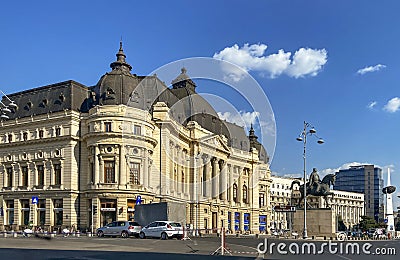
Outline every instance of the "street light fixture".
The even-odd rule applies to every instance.
[[[315,128],[305,121],[304,122],[304,126],[303,130],[300,134],[295,140],[303,142],[303,168],[304,188],[304,222],[303,239],[305,239],[308,237],[307,232],[307,221],[306,219],[307,215],[306,211],[307,205],[307,195],[306,190],[307,192],[306,182],[307,178],[306,169],[306,152],[307,136],[310,135],[315,135],[318,139],[317,143],[322,145],[325,141],[317,136],[316,135],[317,130],[316,132]]]

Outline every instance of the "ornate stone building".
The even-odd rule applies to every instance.
[[[294,179],[294,178],[289,177],[275,176],[271,176],[271,180],[272,180],[270,189],[271,191],[270,195],[271,201],[271,205],[272,209],[276,206],[283,206],[296,205],[292,203],[292,194],[291,185]],[[290,212],[280,212],[272,210],[270,227],[278,230],[285,229],[290,229],[291,221],[290,222],[292,213]],[[299,189],[295,185],[294,189]]]
[[[147,77],[132,74],[121,44],[115,61],[110,66],[112,70],[103,75],[95,86],[88,87],[74,81],[68,81],[8,95],[9,99],[19,106],[8,112],[3,110],[0,132],[0,205],[4,214],[0,218],[0,228],[18,230],[30,224],[52,230],[62,227],[75,225],[81,229],[97,228],[110,221],[134,219],[134,208],[137,203],[180,202],[186,205],[186,223],[200,229],[207,229],[212,232],[223,226],[232,232],[247,232],[256,233],[269,227],[271,212],[269,201],[270,174],[268,153],[257,140],[252,128],[247,136],[244,129],[236,125],[220,120],[216,112],[208,102],[196,93],[196,83],[189,78],[184,68],[169,88],[156,75]],[[3,96],[3,102],[6,106],[10,101]]]
[[[344,224],[349,229],[358,224],[361,220],[361,216],[365,216],[365,201],[363,193],[343,191],[337,190],[330,190],[334,193],[333,198],[329,195],[329,203],[337,219],[341,218]],[[309,207],[316,208],[326,208],[324,197],[308,196],[307,199],[307,203]],[[296,190],[292,193],[292,198],[293,202],[297,204],[300,197],[300,191]]]

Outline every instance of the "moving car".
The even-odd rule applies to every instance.
[[[174,238],[181,239],[183,236],[183,228],[181,224],[177,222],[169,221],[155,221],[142,228],[142,229],[139,234],[139,237],[143,239],[147,237],[153,237],[160,238],[164,240],[170,238]]]
[[[131,236],[139,237],[138,236],[142,228],[137,222],[129,221],[114,221],[102,227],[97,229],[97,235],[98,237],[109,236],[120,236],[124,238]]]

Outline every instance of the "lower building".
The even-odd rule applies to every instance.
[[[351,192],[335,190],[330,190],[334,193],[333,196],[328,198],[328,202],[338,220],[341,219],[346,227],[350,229],[361,221],[361,216],[365,216],[365,202],[363,193]],[[326,208],[326,203],[324,197],[308,196],[307,199],[307,204],[312,208]],[[300,191],[294,191],[293,194],[293,200],[297,204],[300,197]]]
[[[272,212],[270,226],[273,229],[281,230],[282,229],[291,229],[291,212],[283,212],[278,210],[274,210],[275,206],[289,206],[294,205],[292,199],[292,183],[295,178],[272,175],[271,180],[270,188],[271,192],[270,196]],[[294,187],[295,190],[298,190],[298,187]]]

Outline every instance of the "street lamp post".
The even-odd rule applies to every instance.
[[[306,211],[307,205],[307,192],[306,194],[307,189],[306,182],[307,184],[306,163],[306,154],[307,136],[310,135],[315,135],[316,137],[316,131],[313,126],[312,126],[304,120],[304,127],[298,138],[295,140],[303,142],[303,168],[304,188],[304,224],[303,235],[303,239],[305,239],[308,237],[307,232],[307,218],[306,220],[307,214],[307,209]],[[319,138],[317,142],[319,144],[323,144],[324,140],[320,138]]]

